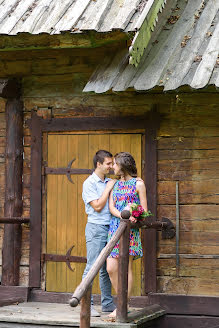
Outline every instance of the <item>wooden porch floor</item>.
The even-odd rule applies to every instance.
[[[38,328],[47,328],[52,326],[56,328],[71,327],[80,327],[80,306],[72,308],[67,304],[29,302],[27,303],[23,303],[5,306],[0,308],[0,328],[31,328],[35,327]],[[130,315],[137,317],[132,322],[128,323],[111,322],[105,313],[103,316],[96,318],[91,318],[91,327],[106,327],[111,328],[122,327],[126,328],[142,327],[143,324],[161,316],[164,315],[164,311],[158,307],[151,308],[149,305],[147,313],[142,314],[142,309],[130,308]],[[101,309],[99,305],[94,308],[101,313]]]

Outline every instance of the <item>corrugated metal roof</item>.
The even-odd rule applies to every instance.
[[[219,0],[210,0],[206,1],[200,0],[182,0],[178,2],[178,7],[172,10],[172,15],[167,23],[155,32],[153,38],[148,46],[138,67],[136,68],[128,64],[128,50],[119,53],[113,58],[105,59],[105,63],[98,69],[84,88],[85,92],[93,91],[97,93],[105,92],[111,89],[114,91],[123,91],[129,88],[133,88],[140,91],[149,90],[160,85],[165,91],[170,90],[174,90],[182,86],[187,85],[195,89],[203,88],[209,85],[219,86]]]
[[[115,29],[126,31],[124,32],[135,31],[139,28],[139,22],[144,14],[145,7],[155,0],[0,0],[0,34],[16,35],[17,33],[24,32],[35,34],[43,33],[58,34],[65,31],[69,31],[74,33],[78,33],[89,30],[93,30],[99,32],[108,32]]]

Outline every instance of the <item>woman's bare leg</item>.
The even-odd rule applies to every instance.
[[[116,293],[117,293],[118,283],[118,259],[112,258],[108,258],[107,261],[107,270],[113,287]],[[129,297],[130,297],[133,285],[133,256],[129,256],[128,278],[128,303],[129,301]],[[113,318],[117,317],[116,316],[116,308],[109,316]]]
[[[117,293],[118,279],[118,258],[107,258],[107,271],[109,275],[112,285],[116,293]]]
[[[128,275],[128,301],[131,294],[133,285],[133,256],[129,256],[129,260]]]
[[[112,285],[117,295],[118,285],[118,258],[107,258],[107,269],[111,282]],[[116,308],[113,312],[108,315],[109,317],[114,318],[116,317]]]

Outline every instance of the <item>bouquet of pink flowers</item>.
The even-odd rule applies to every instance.
[[[149,211],[145,211],[143,207],[139,204],[134,203],[130,203],[125,207],[125,211],[126,210],[130,211],[131,216],[130,216],[129,220],[134,223],[135,223],[142,220],[147,217],[152,216],[152,213]]]

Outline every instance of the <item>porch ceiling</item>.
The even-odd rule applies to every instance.
[[[172,13],[164,25],[157,28],[137,68],[128,63],[128,50],[124,49],[113,57],[105,58],[104,62],[98,67],[85,87],[83,91],[88,92],[93,91],[97,93],[102,93],[111,89],[114,91],[124,91],[129,88],[133,88],[139,91],[146,91],[158,86],[163,87],[164,91],[177,89],[182,86],[188,85],[192,88],[197,89],[203,88],[209,85],[219,86],[219,0],[209,0],[207,1],[199,0],[178,1],[178,6],[172,9]]]

